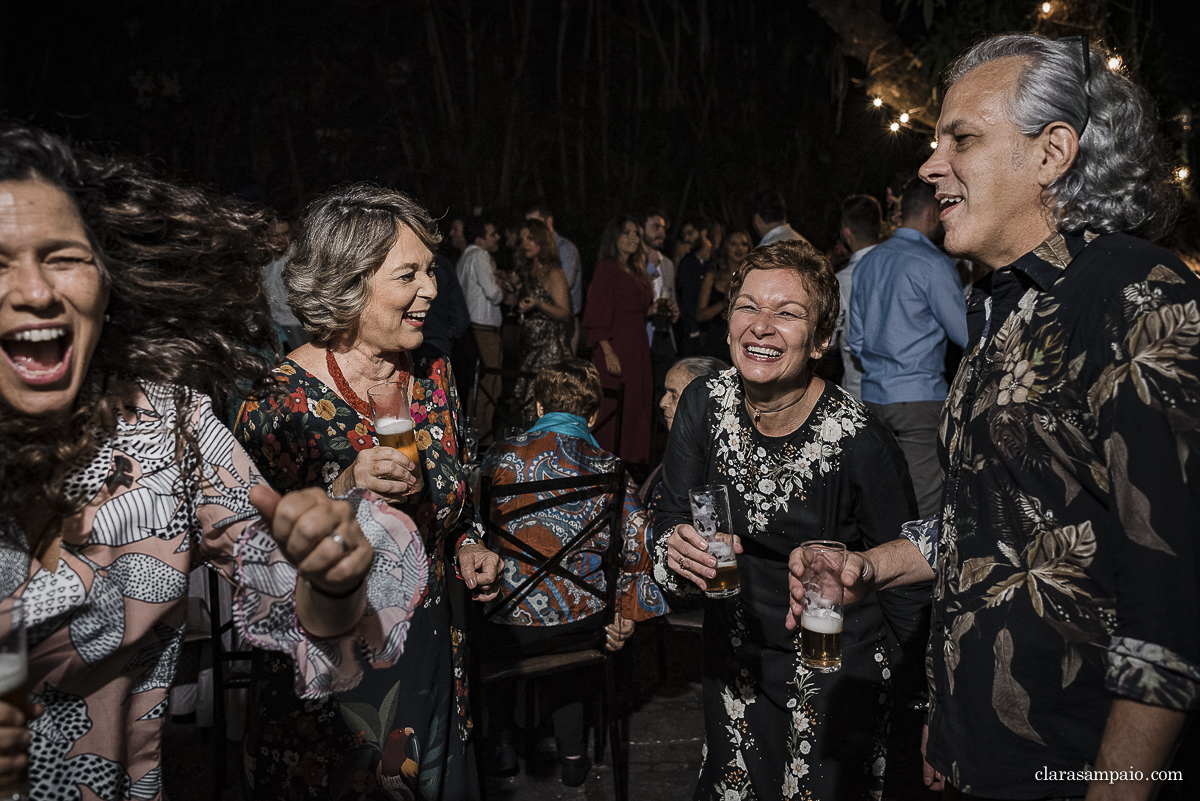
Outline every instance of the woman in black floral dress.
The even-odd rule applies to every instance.
[[[520,269],[523,279],[523,293],[517,309],[522,313],[520,345],[522,355],[519,369],[522,374],[536,373],[573,355],[569,347],[571,312],[567,281],[559,262],[559,256],[553,234],[544,222],[531,218],[520,231]],[[533,391],[534,379],[522,375],[515,384],[514,395],[517,413],[521,425],[526,427],[538,419]]]
[[[783,242],[752,252],[731,283],[730,342],[734,368],[693,382],[679,400],[664,462],[662,491],[656,518],[655,578],[672,594],[695,596],[716,573],[690,523],[689,488],[720,483],[730,487],[734,531],[740,538],[740,593],[730,599],[705,600],[704,698],[707,743],[695,799],[879,799],[882,793],[893,682],[901,644],[908,659],[920,660],[928,624],[929,587],[879,591],[846,608],[840,672],[812,673],[800,664],[798,631],[788,629],[788,556],[806,540],[832,539],[860,551],[899,536],[901,524],[918,516],[904,456],[886,429],[853,397],[812,375],[808,366],[827,346],[838,311],[838,286],[826,258],[805,242]]]
[[[340,493],[356,486],[369,488],[415,518],[428,553],[428,588],[416,600],[405,652],[391,669],[369,672],[357,688],[322,702],[300,702],[291,690],[293,667],[289,659],[258,653],[252,680],[251,715],[244,756],[253,798],[391,801],[398,799],[465,799],[477,796],[477,778],[467,746],[469,734],[460,633],[451,627],[446,590],[447,549],[452,546],[464,578],[482,601],[493,597],[500,560],[477,541],[456,443],[460,407],[447,361],[422,342],[421,326],[436,287],[429,270],[439,234],[427,213],[401,193],[365,186],[342,188],[314,202],[304,216],[284,274],[290,305],[315,340],[293,352],[276,370],[288,393],[282,404],[247,402],[234,431],[271,484],[280,490],[317,485]],[[413,465],[399,450],[374,446],[372,416],[364,400],[371,385],[388,380],[408,383],[420,466]]]

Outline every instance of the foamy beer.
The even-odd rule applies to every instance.
[[[405,384],[397,382],[388,382],[373,386],[368,389],[368,397],[372,412],[378,445],[399,450],[415,465],[414,473],[416,480],[413,492],[419,491],[422,484],[419,452],[416,444],[414,424],[412,420],[407,390]]]
[[[801,545],[803,563],[804,607],[800,621],[801,661],[809,669],[816,672],[834,672],[841,668],[841,638],[844,614],[844,588],[841,578],[846,556],[845,544],[831,541],[810,541]]]
[[[724,598],[739,594],[740,584],[736,556],[734,551],[730,509],[727,487],[723,485],[708,485],[691,490],[689,494],[693,516],[693,526],[708,544],[707,553],[717,559],[715,578],[705,580],[708,588],[704,594],[711,598]]]
[[[27,716],[30,710],[29,702],[26,641],[22,600],[15,598],[7,598],[0,602],[0,699],[23,710]],[[27,764],[16,772],[0,773],[0,801],[27,801],[30,795]]]

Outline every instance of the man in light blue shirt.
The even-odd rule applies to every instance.
[[[861,258],[853,275],[847,346],[863,367],[862,399],[892,431],[906,456],[922,516],[934,515],[940,505],[942,477],[936,451],[939,417],[949,387],[943,374],[947,339],[965,347],[967,336],[965,300],[954,261],[931,242],[941,227],[934,188],[915,178],[904,188],[901,225],[892,237]]]

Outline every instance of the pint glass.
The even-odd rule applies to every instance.
[[[708,544],[707,552],[716,559],[716,576],[712,579],[706,579],[707,588],[705,595],[711,598],[724,598],[739,594],[740,584],[736,556],[734,551],[730,509],[727,487],[723,485],[708,485],[689,491],[694,527]]]
[[[23,604],[19,598],[7,598],[0,601],[0,697],[5,702],[21,709],[28,715],[30,709],[28,694],[26,635],[23,617]],[[27,801],[29,794],[28,769],[27,765],[18,771],[0,774],[0,801]]]
[[[368,398],[374,420],[374,424],[379,445],[399,450],[414,463],[417,482],[413,491],[419,490],[422,483],[419,451],[416,445],[414,425],[412,420],[408,395],[405,384],[398,382],[386,382],[368,388]]]
[[[800,622],[801,662],[813,672],[835,672],[841,668],[841,638],[844,610],[844,589],[841,579],[846,557],[845,544],[831,541],[811,541],[802,544],[804,599],[804,607]]]

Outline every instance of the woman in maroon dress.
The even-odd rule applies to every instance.
[[[594,348],[593,358],[605,388],[625,386],[624,410],[619,457],[627,463],[648,463],[649,459],[653,385],[646,322],[654,303],[652,284],[646,270],[646,253],[641,240],[637,223],[631,217],[619,217],[609,222],[602,237],[597,268],[588,292],[583,322],[589,333],[588,344]],[[615,420],[608,417],[616,402],[606,398],[600,412],[601,423],[594,433],[601,447],[611,452],[616,431]]]

